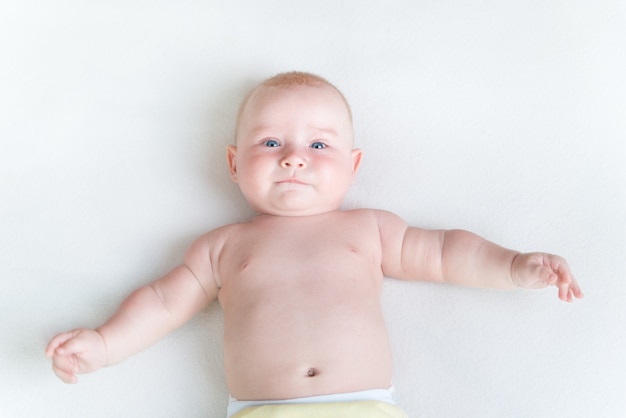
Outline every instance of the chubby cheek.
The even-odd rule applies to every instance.
[[[271,173],[272,167],[272,163],[266,159],[257,157],[258,158],[249,158],[242,162],[238,169],[237,175],[239,186],[244,190],[259,190],[268,181],[268,177]]]
[[[352,167],[348,162],[342,161],[331,160],[329,161],[319,161],[317,167],[317,176],[324,179],[326,184],[328,184],[330,188],[343,188],[352,183],[353,178]]]

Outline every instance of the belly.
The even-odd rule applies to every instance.
[[[293,292],[282,294],[275,292],[230,302],[231,306],[224,306],[225,318],[225,333],[224,344],[226,377],[232,396],[242,400],[258,400],[283,399],[390,387],[392,368],[391,351],[377,291],[365,288],[340,291],[308,293],[299,298]]]

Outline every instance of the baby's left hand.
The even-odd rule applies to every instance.
[[[566,261],[561,257],[554,255],[543,253],[527,253],[525,254],[518,254],[513,261],[511,267],[511,277],[513,281],[518,287],[530,289],[537,289],[549,286],[554,286],[558,287],[558,296],[562,301],[572,302],[574,297],[579,299],[584,296]]]

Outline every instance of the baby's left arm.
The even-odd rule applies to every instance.
[[[566,261],[558,256],[542,253],[521,254],[494,244],[470,232],[461,230],[437,231],[409,227],[402,219],[389,212],[376,211],[383,253],[382,260],[383,274],[400,279],[433,281],[472,287],[507,289],[519,288],[536,289],[553,285],[559,288],[559,298],[565,301],[572,301],[574,297],[582,298],[583,294]]]

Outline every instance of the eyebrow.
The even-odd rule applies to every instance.
[[[333,136],[338,136],[338,132],[335,129],[331,128],[318,127],[314,126],[309,126],[307,130],[314,132],[318,132]],[[258,135],[259,133],[276,131],[276,129],[269,126],[261,125],[254,128],[250,131],[253,135]]]
[[[310,130],[318,132],[320,132],[333,136],[338,136],[338,132],[335,129],[331,128],[325,128],[315,127],[311,127]]]

